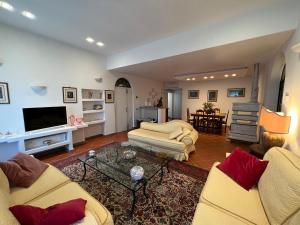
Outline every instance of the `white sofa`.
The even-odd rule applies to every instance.
[[[52,166],[50,165],[41,176],[28,188],[22,188],[16,187],[10,188],[8,179],[2,170],[0,168],[0,225],[18,225],[20,224],[9,210],[9,207],[15,205],[22,204],[45,208],[55,204],[78,198],[82,198],[87,200],[85,211],[85,217],[80,221],[75,224],[78,225],[113,225],[114,223],[111,213],[99,202],[78,185],[77,183],[73,182],[60,171]]]
[[[180,120],[174,120],[169,122],[160,124],[145,122],[141,123],[141,127],[132,131],[128,132],[128,138],[131,145],[138,146],[147,150],[151,151],[160,152],[164,153],[173,158],[180,161],[184,160],[188,160],[190,152],[195,151],[195,144],[198,138],[198,132],[189,124],[184,121]]]
[[[285,149],[276,147],[269,150],[263,159],[270,161],[259,182],[258,187],[251,189],[249,192],[242,188],[217,168],[216,169],[217,162],[213,167],[210,172],[206,183],[201,194],[199,202],[193,220],[193,225],[243,225],[247,224],[264,225],[300,225],[300,157]]]

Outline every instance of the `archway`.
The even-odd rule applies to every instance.
[[[115,86],[115,112],[116,120],[115,118],[116,124],[116,131],[119,132],[125,131],[132,128],[133,122],[133,110],[132,103],[133,105],[132,96],[132,89],[130,83],[127,79],[123,78],[120,78],[116,81]]]

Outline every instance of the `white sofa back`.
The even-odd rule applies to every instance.
[[[268,218],[271,225],[300,225],[300,157],[293,153],[283,148],[274,147],[267,152],[263,160],[269,160],[269,163],[259,182],[258,187],[259,192],[262,203]]]

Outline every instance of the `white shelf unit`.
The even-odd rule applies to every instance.
[[[85,128],[84,129],[84,134],[85,138],[86,138],[99,135],[104,134],[105,116],[105,103],[103,97],[104,99],[104,91],[99,89],[82,89],[82,110],[83,118],[84,122],[89,126]]]

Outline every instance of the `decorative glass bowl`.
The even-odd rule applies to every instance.
[[[132,179],[136,181],[137,181],[143,178],[144,174],[144,170],[143,167],[139,166],[135,166],[131,168],[130,173]]]
[[[136,151],[131,150],[127,150],[123,152],[123,157],[128,160],[135,158],[136,154]]]

